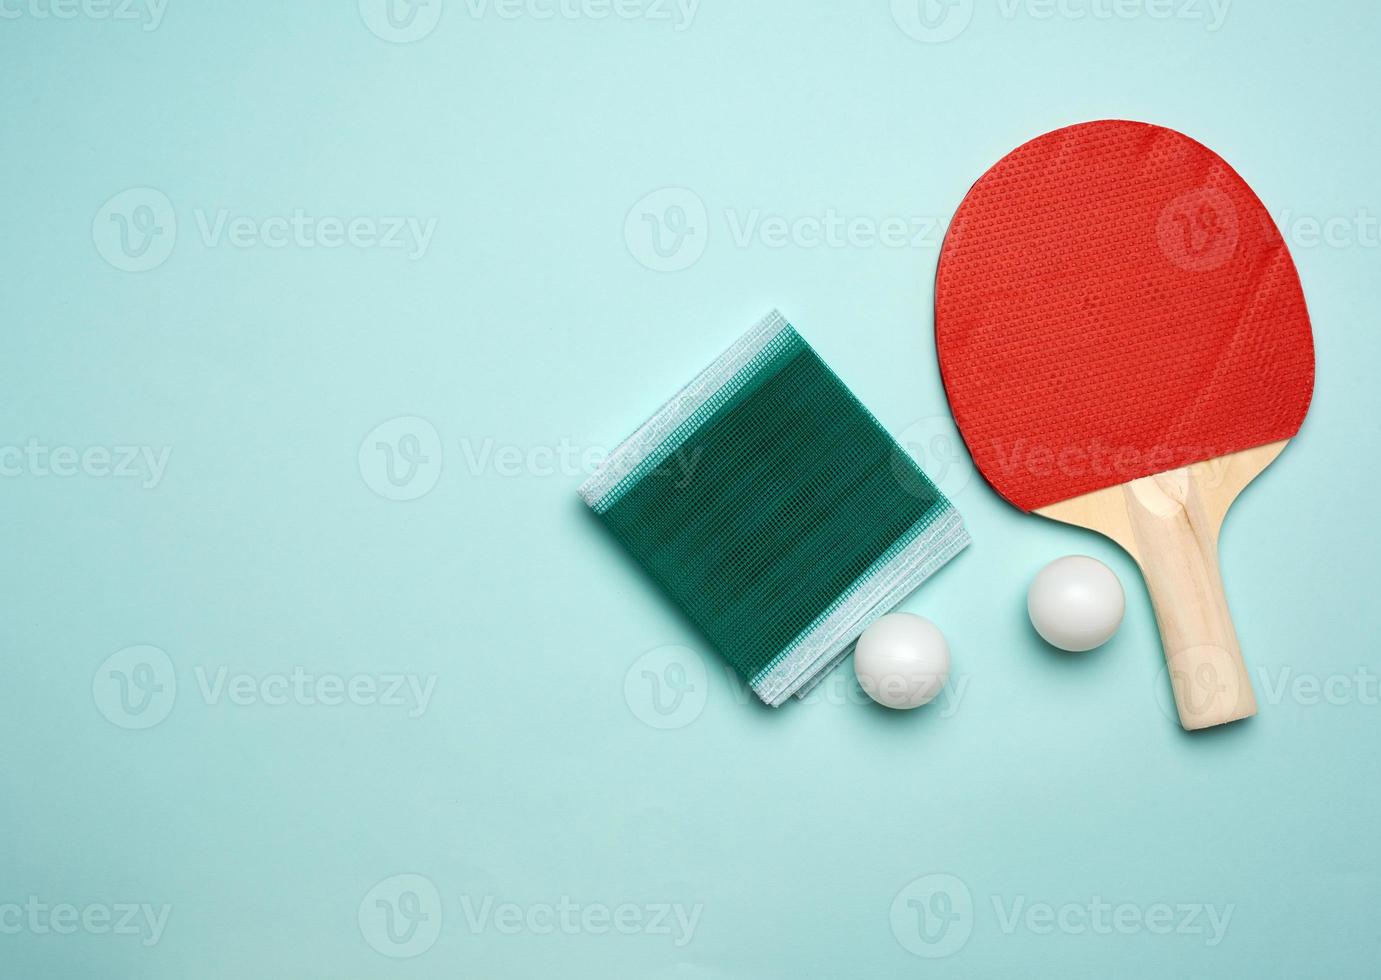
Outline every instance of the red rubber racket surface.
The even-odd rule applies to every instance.
[[[1027,511],[1191,463],[1289,438],[1298,431],[1311,400],[1314,368],[1312,334],[1298,275],[1276,225],[1245,181],[1214,152],[1178,132],[1142,123],[1103,120],[1060,129],[1020,146],[986,173],[967,195],[951,224],[940,259],[936,285],[937,351],[952,411],[978,468],[1004,499]]]

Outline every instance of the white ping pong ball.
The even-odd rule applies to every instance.
[[[950,673],[950,652],[943,634],[930,620],[908,613],[893,613],[881,617],[866,629],[857,641],[854,657],[854,669],[861,687],[877,703],[892,709],[911,709],[932,701],[944,687]]]
[[[1072,652],[1082,652],[1101,646],[1113,636],[1121,623],[1125,610],[1125,597],[1120,581],[1110,568],[1094,558],[1078,555],[1059,558],[1047,565],[1037,574],[1028,591],[1027,606],[1032,624],[1041,637],[1057,648]]]

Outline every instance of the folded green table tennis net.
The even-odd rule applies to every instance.
[[[845,656],[867,624],[887,612],[970,542],[959,514],[887,432],[780,314],[772,313],[743,336],[616,449],[581,489],[582,497],[613,534],[766,703],[775,706],[806,691]]]

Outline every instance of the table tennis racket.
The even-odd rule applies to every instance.
[[[1137,561],[1152,598],[1181,724],[1191,731],[1254,715],[1257,706],[1225,599],[1217,559],[1218,533],[1229,505],[1299,431],[1311,399],[1315,366],[1310,321],[1295,266],[1275,224],[1247,183],[1215,153],[1179,132],[1143,123],[1101,120],[1057,130],[1022,145],[992,167],[968,193],[951,223],[940,258],[936,284],[936,336],[940,367],[954,417],[979,470],[1001,496],[1023,510],[1104,533]]]

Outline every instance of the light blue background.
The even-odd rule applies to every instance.
[[[160,939],[0,922],[0,974],[15,978],[446,977],[1370,976],[1380,953],[1376,674],[1377,239],[1381,14],[1373,3],[1237,0],[1214,31],[1205,5],[1173,0],[1169,19],[1102,0],[1055,9],[975,0],[967,29],[941,44],[908,37],[885,0],[831,5],[703,0],[692,19],[503,16],[455,1],[415,44],[379,38],[354,4],[171,3],[159,21],[46,16],[47,1],[7,0],[0,30],[3,325],[0,446],[171,448],[163,477],[57,476],[12,454],[0,491],[5,518],[0,903],[172,907]],[[1113,115],[1173,125],[1222,152],[1285,223],[1314,317],[1319,383],[1304,433],[1232,511],[1221,547],[1227,589],[1263,710],[1253,721],[1191,738],[1166,717],[1156,627],[1133,564],[1104,539],[1016,513],[948,453],[929,313],[939,231],[975,177],[1014,145],[1058,125]],[[858,700],[846,667],[813,704],[759,709],[577,502],[582,466],[546,454],[610,447],[757,317],[777,305],[953,495],[977,543],[904,604],[946,630],[963,693],[911,714],[891,715]],[[1025,622],[1023,590],[1042,563],[1074,551],[1108,561],[1128,588],[1126,624],[1112,644],[1087,656],[1056,655]],[[233,216],[412,217],[437,223],[425,255],[378,247],[239,247],[201,232],[222,208]],[[1233,906],[1221,944],[1206,935],[1004,929],[997,907],[1095,901]],[[436,681],[425,712],[381,704],[238,704],[200,689],[220,668],[264,682],[297,668],[346,680],[398,673]],[[701,906],[693,936],[475,928],[465,908],[512,903],[525,913],[565,899],[582,907]],[[953,875],[973,901],[968,942],[940,961],[913,956],[893,898],[929,874]],[[939,221],[914,247],[735,240],[734,225],[759,217],[819,217]],[[132,187],[166,194],[177,224],[167,261],[144,273],[114,267],[106,201]],[[686,188],[706,207],[702,256],[681,272],[654,272],[635,203],[660,188]],[[135,644],[166,651],[160,725],[123,728],[106,659]],[[375,885],[414,873],[434,945],[408,959],[382,956]],[[672,659],[691,670],[680,714],[659,715],[646,677]],[[408,503],[389,500],[377,443],[390,440],[419,464]],[[1270,685],[1340,676],[1330,700]]]

